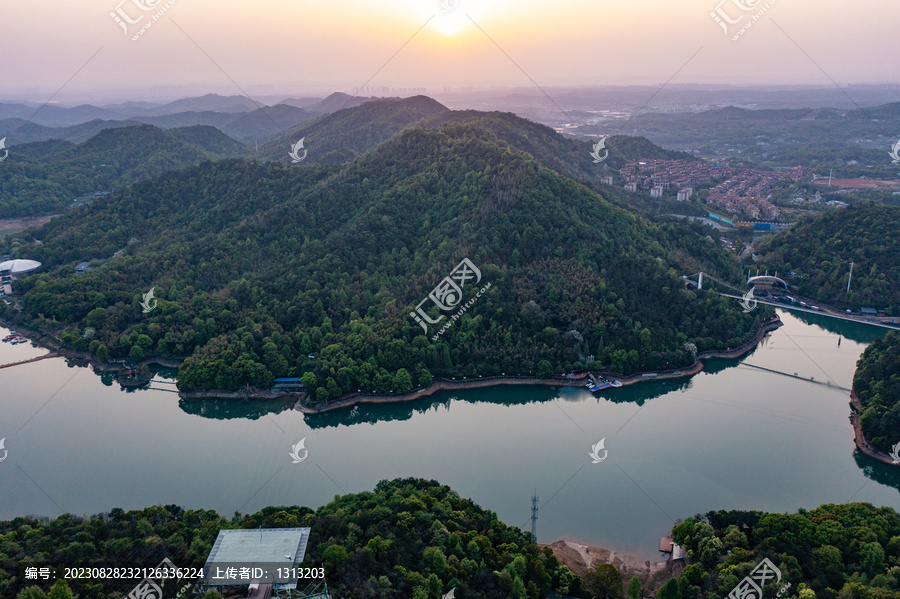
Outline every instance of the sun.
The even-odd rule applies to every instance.
[[[433,25],[438,32],[446,36],[453,36],[463,31],[470,22],[462,7],[457,5],[452,10],[438,11],[432,22]]]

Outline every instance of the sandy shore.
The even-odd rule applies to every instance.
[[[636,556],[629,554],[622,554],[610,549],[583,544],[575,540],[563,538],[548,545],[539,545],[550,547],[557,559],[568,567],[579,576],[583,576],[587,570],[601,564],[612,564],[621,572],[625,582],[634,576],[638,577],[646,593],[655,591],[673,576],[673,564],[667,560],[667,556],[660,554],[660,560],[655,562],[643,560]]]

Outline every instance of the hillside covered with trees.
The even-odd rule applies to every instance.
[[[743,314],[737,303],[713,293],[698,294],[685,289],[680,275],[704,271],[732,281],[741,277],[738,261],[713,243],[703,225],[653,222],[608,202],[605,197],[508,144],[481,126],[451,124],[439,130],[412,129],[343,167],[297,167],[229,161],[207,164],[145,182],[46,225],[38,233],[11,240],[13,254],[44,262],[44,272],[18,282],[25,316],[70,324],[63,341],[101,357],[130,357],[138,361],[150,355],[189,357],[178,374],[181,390],[268,388],[275,377],[302,376],[321,402],[358,389],[402,392],[430,382],[431,377],[562,372],[602,364],[622,373],[680,367],[693,363],[693,351],[732,348],[753,335],[765,311]],[[491,287],[441,338],[423,330],[409,315],[465,257],[471,260]],[[105,265],[82,276],[74,273],[71,265],[94,258],[110,258]],[[140,299],[152,287],[160,304],[153,312],[142,314]],[[22,318],[12,308],[0,305],[7,319]],[[428,311],[433,320],[441,314],[436,306]]]
[[[349,106],[300,125],[280,135],[260,148],[265,159],[290,164],[288,151],[299,139],[304,138],[304,146],[308,153],[304,163],[319,165],[334,165],[343,163],[365,154],[403,130],[414,125],[424,118],[449,111],[445,106],[425,95],[401,99],[397,98],[376,99],[354,106],[353,97],[348,97],[342,101]]]
[[[780,596],[804,599],[900,599],[900,515],[890,507],[874,507],[866,502],[839,505],[827,504],[813,510],[800,510],[794,514],[767,513],[754,511],[717,511],[689,518],[674,528],[674,541],[687,549],[688,563],[677,579],[670,580],[656,594],[656,599],[723,599],[766,557],[781,571],[782,580],[778,583],[773,576],[764,587],[764,597],[773,598],[787,583],[792,586]]]
[[[878,449],[889,452],[895,444],[900,443],[900,333],[892,331],[883,338],[874,342],[868,346],[858,362],[853,384],[853,388],[861,404],[860,425],[867,440]]]
[[[21,599],[43,599],[54,581],[36,583],[24,580],[24,567],[103,566],[155,566],[167,557],[180,568],[202,567],[220,529],[310,527],[311,533],[304,564],[324,567],[330,592],[341,599],[439,599],[452,588],[460,599],[539,599],[549,597],[572,597],[580,599],[724,599],[765,557],[782,572],[780,581],[770,577],[763,596],[770,599],[790,584],[779,596],[803,599],[900,599],[900,516],[891,508],[862,503],[823,506],[790,514],[749,511],[718,511],[687,518],[673,529],[674,541],[687,550],[687,566],[659,588],[642,589],[638,578],[628,580],[611,564],[594,565],[581,579],[556,559],[550,548],[533,545],[528,533],[501,523],[495,515],[434,481],[415,479],[382,480],[372,492],[343,495],[316,510],[305,507],[268,507],[248,516],[236,513],[230,520],[208,510],[186,510],[172,504],[125,512],[119,509],[87,518],[67,514],[51,521],[26,516],[0,523],[0,596]],[[69,580],[67,589],[58,584],[46,599],[121,599],[138,581]],[[168,599],[188,580],[164,588]]]
[[[457,596],[475,599],[534,599],[558,595],[581,596],[580,579],[557,561],[549,548],[541,549],[531,543],[530,534],[500,522],[496,515],[434,481],[399,479],[379,482],[374,491],[341,496],[315,511],[305,507],[269,507],[249,516],[236,513],[230,520],[208,510],[185,510],[173,504],[126,512],[120,509],[88,518],[66,514],[51,522],[27,517],[0,523],[0,596],[21,599],[43,599],[24,578],[24,567],[127,566],[154,567],[167,557],[179,568],[202,567],[220,529],[311,527],[304,565],[325,567],[330,593],[342,599],[437,599],[455,587]],[[138,581],[105,581],[69,580],[70,591],[80,599],[122,599]],[[175,595],[170,583],[164,590],[168,599]],[[59,590],[59,596],[49,599],[70,599]],[[41,591],[49,590],[52,582],[46,582]]]
[[[889,310],[890,315],[900,315],[900,208],[868,203],[825,213],[813,219],[804,220],[791,228],[780,232],[760,246],[760,265],[771,271],[777,270],[790,284],[798,285],[800,294],[838,307],[856,309],[870,307]],[[849,295],[847,289],[851,261],[854,262],[853,278]]]
[[[90,193],[120,190],[136,182],[148,179],[163,173],[208,161],[249,156],[250,150],[213,127],[197,126],[166,130],[148,125],[107,128],[80,145],[58,139],[13,146],[0,171],[0,218],[41,215],[61,211],[71,206],[75,199]]]

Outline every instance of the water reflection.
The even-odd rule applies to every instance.
[[[592,394],[581,386],[509,385],[456,391],[441,391],[431,396],[405,402],[364,403],[305,417],[311,429],[318,429],[384,422],[408,421],[415,415],[444,409],[449,410],[454,400],[471,404],[485,404],[513,406],[559,400],[563,402],[608,401],[616,404],[633,403],[640,407],[650,400],[678,391],[685,392],[693,387],[693,377],[643,382],[616,389],[610,389]],[[180,408],[189,414],[222,420],[241,418],[257,419],[267,413],[279,413],[291,407],[292,399],[279,400],[223,400],[179,401]],[[756,353],[756,348],[742,359],[711,359],[704,362],[704,373],[716,374],[739,365],[742,361]]]
[[[883,463],[866,455],[857,449],[854,449],[853,456],[855,461],[862,471],[865,477],[884,485],[892,487],[900,491],[900,466]]]
[[[291,402],[241,401],[180,402],[168,383],[123,394],[112,375],[72,377],[72,369],[56,358],[0,372],[5,420],[25,428],[9,437],[10,458],[0,466],[0,519],[26,514],[95,513],[118,506],[129,510],[162,503],[246,514],[269,505],[324,505],[338,492],[370,491],[380,479],[414,476],[435,479],[497,512],[501,520],[513,525],[529,527],[529,498],[534,491],[553,501],[542,510],[538,537],[546,543],[567,535],[624,552],[653,554],[671,522],[660,509],[674,517],[721,509],[754,509],[782,512],[856,500],[900,508],[900,469],[853,453],[847,393],[772,373],[781,371],[849,385],[862,345],[852,330],[824,331],[827,320],[783,314],[784,325],[743,360],[709,360],[703,373],[684,379],[649,382],[593,394],[582,388],[511,386],[445,392],[408,403],[364,405],[307,418],[291,409]],[[291,465],[290,448],[305,437],[311,457],[301,465]],[[590,448],[604,437],[610,454],[604,465],[590,463]],[[153,379],[171,383],[176,372],[158,369]],[[30,348],[0,346],[11,359]]]
[[[641,407],[649,400],[677,391],[685,391],[693,386],[690,377],[656,382],[648,382],[592,394],[582,387],[556,387],[536,385],[510,385],[460,391],[441,391],[431,396],[404,402],[364,403],[319,414],[306,416],[307,425],[314,429],[410,420],[415,414],[423,414],[441,409],[449,410],[453,402],[464,402],[468,404],[487,404],[513,406],[559,400],[564,402],[609,401],[616,404],[634,403]],[[267,414],[277,414],[293,408],[294,399],[286,398],[277,400],[244,400],[240,399],[179,401],[180,409],[189,414],[219,420],[246,418],[255,420]],[[720,365],[715,371],[723,370],[728,365]]]
[[[890,329],[853,322],[805,312],[786,310],[794,317],[806,324],[817,327],[822,330],[859,343],[868,344],[883,337]]]
[[[270,414],[274,415],[293,409],[294,401],[290,399],[284,400],[237,400],[221,400],[179,401],[179,406],[183,412],[191,415],[218,420],[229,420],[240,419],[257,420]]]

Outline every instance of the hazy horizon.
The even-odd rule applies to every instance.
[[[77,5],[59,0],[38,4],[7,4],[0,13],[9,27],[6,44],[14,58],[5,62],[1,98],[44,102],[55,93],[54,102],[102,103],[128,100],[157,101],[211,93],[256,96],[321,95],[337,91],[353,93],[360,87],[425,88],[430,95],[440,95],[445,88],[518,89],[652,85],[726,85],[734,87],[868,85],[900,83],[900,65],[888,59],[900,6],[886,3],[877,7],[877,20],[870,19],[872,12],[851,11],[833,0],[797,2],[771,1],[764,14],[736,41],[709,15],[720,5],[723,14],[747,22],[765,6],[759,0],[686,0],[675,5],[656,0],[592,2],[576,0],[545,4],[530,0],[461,0],[455,9],[443,12],[437,0],[390,0],[377,4],[351,0],[334,6],[318,0],[276,0],[251,6],[231,0],[214,3],[171,0],[87,0]],[[164,14],[135,41],[138,28],[162,10]],[[753,10],[742,14],[734,2],[753,4]],[[116,13],[137,23],[124,25],[113,20]]]
[[[45,104],[68,108],[85,105],[114,106],[131,103],[161,106],[176,101],[207,96],[242,97],[262,105],[273,106],[284,100],[323,99],[333,94],[343,93],[351,96],[381,98],[406,98],[419,95],[431,97],[443,103],[447,99],[470,100],[481,97],[492,100],[504,97],[528,96],[549,102],[569,94],[573,95],[609,91],[651,94],[661,89],[665,82],[656,84],[634,85],[536,87],[514,86],[505,87],[429,88],[422,90],[407,88],[345,90],[325,87],[293,90],[274,90],[256,87],[244,88],[246,95],[239,90],[234,93],[227,89],[182,87],[135,89],[130,92],[113,90],[99,94],[73,95],[60,99],[61,94],[49,102],[41,95],[7,95],[0,92],[0,103],[20,103],[37,107]],[[666,85],[655,98],[659,101],[677,92],[715,92],[740,91],[789,94],[803,92],[837,95],[835,106],[851,103],[840,91],[849,91],[852,99],[862,105],[879,105],[889,103],[854,97],[853,91],[868,92],[896,93],[900,103],[900,84],[854,84],[839,89],[833,85],[799,85],[793,86],[757,85],[751,86],[685,83]],[[717,101],[711,101],[711,105],[719,105]],[[548,93],[550,100],[543,94]]]

